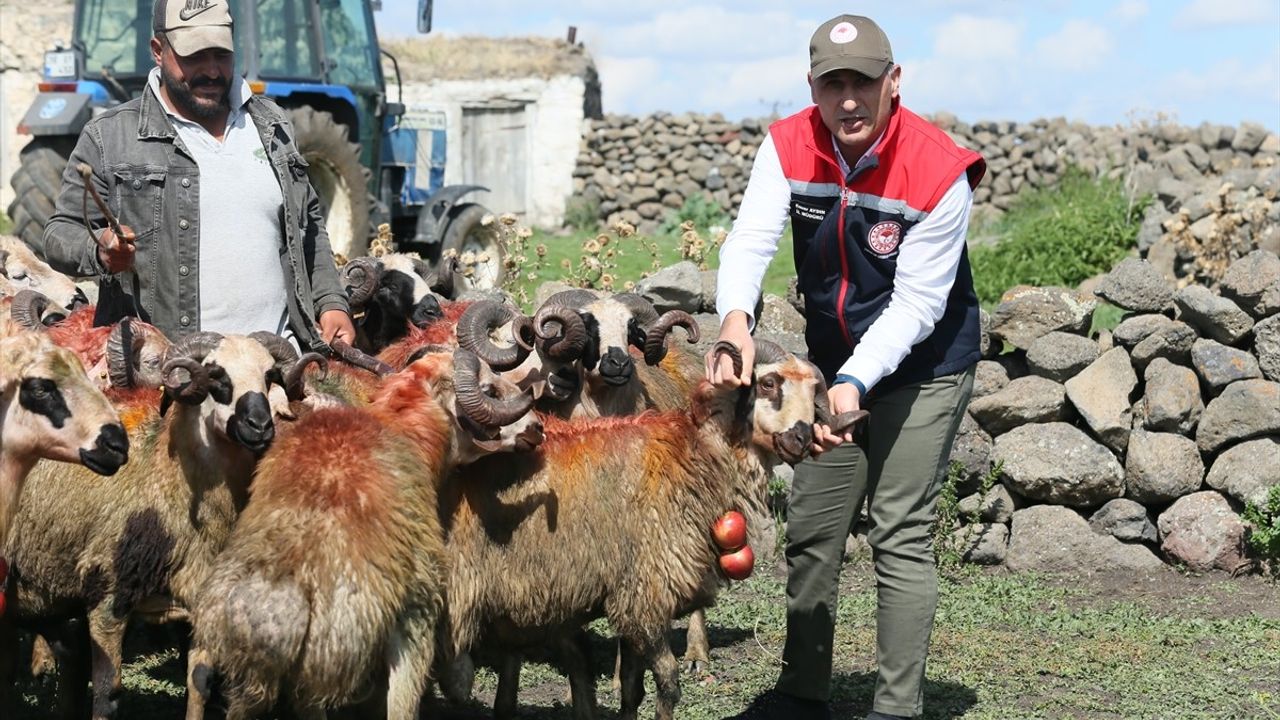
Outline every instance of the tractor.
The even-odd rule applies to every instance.
[[[272,98],[287,111],[295,128],[297,145],[309,164],[310,179],[324,205],[326,227],[334,253],[346,259],[366,254],[377,225],[388,222],[401,250],[416,252],[432,264],[448,253],[467,258],[466,284],[484,289],[500,285],[503,271],[502,252],[493,224],[483,222],[489,210],[463,198],[486,188],[478,185],[444,185],[446,130],[443,123],[406,115],[405,104],[389,101],[381,59],[388,57],[400,86],[399,63],[379,46],[372,12],[381,9],[381,0],[230,0],[236,50],[236,73],[248,80],[253,92]],[[39,93],[17,130],[33,137],[21,152],[21,164],[11,180],[16,196],[8,210],[17,234],[29,240],[39,236],[53,211],[63,172],[81,129],[94,113],[140,95],[153,64],[150,53],[152,0],[76,0],[72,41],[46,52]],[[430,32],[432,1],[418,0],[417,28],[420,33]]]

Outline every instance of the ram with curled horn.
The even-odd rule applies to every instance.
[[[823,384],[812,364],[765,343],[753,388],[721,389],[701,380],[684,409],[622,417],[547,419],[545,440],[536,458],[485,459],[453,475],[440,499],[445,519],[449,598],[442,642],[448,653],[441,683],[450,693],[466,686],[454,681],[467,664],[450,662],[477,647],[513,652],[552,641],[566,656],[576,718],[593,718],[595,682],[575,624],[604,616],[624,642],[621,717],[635,718],[644,692],[643,671],[652,668],[657,686],[657,718],[672,718],[679,695],[678,666],[666,638],[672,618],[712,602],[718,587],[718,551],[708,532],[715,520],[730,509],[765,508],[765,488],[779,459],[794,464],[809,455]],[[495,717],[511,717],[515,711],[517,663],[510,654],[500,669]]]
[[[64,317],[60,310],[43,295],[31,290],[23,290],[11,298],[0,299],[0,336],[31,330],[43,330],[56,345],[72,351],[85,367],[89,377],[100,389],[117,388],[157,388],[161,385],[160,366],[171,343],[156,327],[135,318],[126,317],[114,324],[102,327],[94,327],[95,308],[91,306],[79,308]]]
[[[84,469],[42,463],[31,472],[35,481],[21,498],[7,550],[16,569],[16,591],[22,600],[12,618],[19,624],[54,629],[71,616],[86,613],[92,642],[93,716],[108,717],[118,700],[123,638],[130,619],[160,622],[184,619],[197,596],[206,591],[206,577],[212,558],[219,553],[248,497],[249,484],[260,456],[276,441],[276,426],[267,396],[273,384],[296,390],[303,364],[325,362],[312,352],[298,358],[288,344],[277,339],[199,332],[185,337],[169,348],[161,365],[163,414],[140,405],[120,408],[121,417],[136,414],[145,419],[127,427],[131,458],[110,484],[97,481]],[[74,637],[54,637],[60,666],[69,672],[82,666]],[[63,683],[59,708],[81,708],[88,683]],[[139,403],[155,403],[155,394],[139,391],[126,396]],[[0,687],[12,687],[12,678],[0,677]]]
[[[542,441],[542,425],[530,412],[534,399],[497,375],[469,349],[427,345],[400,372],[386,378],[367,406],[325,408],[305,417],[265,456],[254,481],[254,495],[216,564],[195,615],[188,718],[198,718],[212,688],[220,688],[229,706],[228,717],[254,717],[270,711],[277,699],[288,702],[296,716],[316,717],[371,693],[380,718],[414,720],[433,661],[436,623],[444,604],[443,530],[437,510],[437,490],[454,469],[490,453],[530,451]],[[485,322],[493,322],[492,312],[478,311]]]
[[[362,257],[351,260],[340,271],[341,280],[347,292],[357,331],[356,347],[368,353],[377,353],[404,336],[413,328],[424,328],[442,317],[441,299],[452,292],[452,276],[449,265],[442,263],[440,272],[432,271],[428,264],[416,256],[396,253],[377,257]]]
[[[560,380],[560,392],[552,397],[556,403],[544,403],[545,409],[562,417],[590,417],[628,415],[648,409],[672,409],[685,406],[699,375],[698,363],[690,352],[668,353],[669,335],[676,326],[684,328],[691,343],[699,339],[698,326],[690,314],[676,310],[659,315],[648,300],[636,294],[601,295],[585,290],[569,290],[551,296],[535,316],[534,327],[539,339],[539,356],[543,359],[542,376]],[[557,357],[557,343],[566,346]]]

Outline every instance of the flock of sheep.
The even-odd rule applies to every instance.
[[[31,662],[18,656],[19,630],[38,634],[37,649],[58,665],[57,717],[112,717],[121,694],[122,641],[129,623],[184,621],[189,720],[215,709],[234,719],[280,712],[316,719],[341,706],[367,717],[414,719],[430,679],[454,702],[469,698],[475,657],[498,665],[497,717],[514,715],[521,652],[544,646],[555,652],[568,672],[574,718],[595,717],[594,679],[583,627],[605,617],[618,638],[621,717],[636,718],[647,668],[655,675],[657,718],[671,718],[679,696],[679,667],[667,640],[672,619],[691,611],[690,658],[708,660],[701,614],[723,583],[710,526],[726,511],[760,509],[773,464],[799,461],[808,453],[815,420],[845,426],[855,417],[830,418],[822,377],[813,365],[766,342],[759,343],[752,387],[720,390],[702,380],[702,359],[668,343],[676,326],[696,341],[695,321],[678,310],[660,314],[642,296],[577,290],[556,294],[531,316],[496,301],[453,302],[450,272],[437,277],[408,255],[355,259],[341,270],[358,324],[358,348],[342,347],[332,362],[266,332],[238,337],[199,332],[173,342],[138,318],[96,329],[83,294],[12,238],[0,238],[0,571],[0,715],[14,711],[16,674]]]

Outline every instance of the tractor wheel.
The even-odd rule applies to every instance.
[[[35,138],[20,152],[20,166],[10,181],[16,195],[6,211],[13,223],[12,234],[22,239],[29,244],[39,243],[46,224],[53,213],[61,185],[63,173],[74,145],[74,139],[64,138]]]
[[[366,254],[371,236],[370,215],[373,200],[368,191],[369,172],[361,163],[359,145],[349,142],[348,127],[335,121],[330,113],[307,107],[298,107],[287,110],[294,128],[296,144],[307,162],[309,179],[320,199],[331,249],[336,254],[349,259]]]
[[[500,288],[504,277],[504,261],[503,252],[495,223],[483,224],[482,219],[491,213],[480,204],[465,204],[454,207],[450,212],[451,218],[443,237],[441,255],[454,251],[460,259],[460,270],[464,284],[458,291],[468,288],[487,289]]]

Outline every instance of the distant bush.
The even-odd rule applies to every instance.
[[[970,255],[977,295],[984,305],[996,304],[1005,291],[1018,284],[1072,287],[1093,276],[1108,271],[1134,247],[1138,230],[1149,198],[1133,199],[1126,193],[1121,180],[1095,178],[1080,170],[1070,169],[1057,187],[1024,191],[1012,207],[985,232],[998,238],[997,244],[972,248]]]
[[[600,202],[593,197],[575,196],[567,198],[563,223],[568,227],[581,231],[594,232],[600,228]]]
[[[681,227],[684,223],[691,222],[698,231],[706,231],[714,227],[727,228],[731,223],[729,214],[708,196],[701,193],[695,193],[686,199],[680,209],[669,213],[659,227],[657,235],[673,235],[678,236],[684,231]]]

